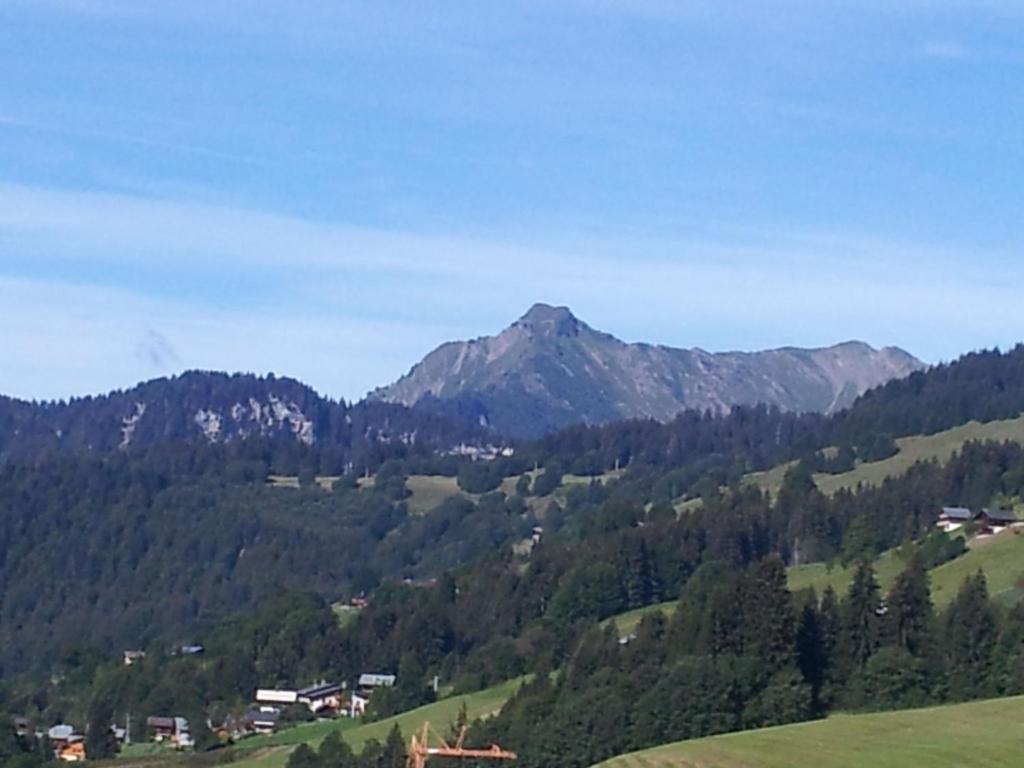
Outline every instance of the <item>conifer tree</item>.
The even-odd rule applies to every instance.
[[[984,574],[979,570],[977,574],[966,579],[945,615],[944,628],[944,641],[950,699],[961,700],[980,697],[992,692],[992,662],[997,636],[997,619],[988,598],[987,583]]]
[[[811,599],[806,602],[802,608],[797,623],[796,638],[795,642],[796,646],[797,664],[803,678],[811,687],[814,701],[817,702],[825,679],[825,672],[828,661],[825,654],[825,643],[822,630],[822,624],[819,611],[816,605],[816,597],[812,594]]]
[[[389,732],[383,747],[381,759],[378,765],[382,768],[404,768],[406,761],[406,748],[404,740],[397,724],[394,724]]]
[[[920,558],[914,557],[904,571],[900,573],[888,597],[883,624],[884,643],[895,645],[915,656],[922,656],[930,645],[933,634],[933,610],[930,594],[927,572]]]
[[[318,756],[316,752],[307,744],[301,742],[291,753],[288,759],[286,768],[320,768]]]
[[[757,658],[768,672],[773,672],[794,661],[795,619],[791,596],[787,588],[787,578],[785,568],[780,558],[772,556],[755,565],[746,579],[743,609],[744,641],[744,652]]]
[[[321,743],[318,752],[318,758],[319,768],[354,768],[357,764],[357,759],[348,743],[344,741],[339,731],[335,730],[328,734]]]
[[[879,615],[881,608],[879,589],[872,566],[866,562],[859,562],[847,594],[840,607],[840,629],[838,640],[839,671],[845,676],[863,668],[879,645]]]
[[[109,699],[103,696],[96,696],[90,705],[88,713],[85,749],[88,759],[93,760],[110,758],[116,755],[118,746],[116,739],[112,731],[113,713]]]

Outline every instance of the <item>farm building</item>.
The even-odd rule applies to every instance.
[[[266,734],[273,733],[278,723],[280,715],[279,711],[273,711],[251,710],[245,714],[244,718],[245,730],[259,734]]]
[[[1014,511],[991,509],[985,508],[981,511],[976,518],[976,522],[981,533],[998,533],[1005,528],[1019,521]]]
[[[171,717],[153,716],[149,716],[146,722],[147,728],[151,730],[153,740],[158,743],[171,738],[175,735],[175,718]]]
[[[80,740],[84,737],[77,733],[72,725],[62,723],[53,726],[48,729],[47,735],[53,746],[56,751],[66,746],[74,741]]]
[[[336,712],[341,705],[342,685],[322,681],[318,683],[299,690],[297,694],[297,701],[305,705],[315,714],[323,714]]]
[[[358,688],[362,690],[370,690],[380,687],[393,687],[396,681],[396,676],[391,674],[383,674],[365,673],[360,675],[358,682]]]
[[[260,705],[272,705],[276,707],[288,706],[297,703],[298,699],[298,692],[293,690],[279,689],[257,689],[255,699],[256,703]]]
[[[938,518],[936,525],[946,532],[951,532],[957,530],[974,518],[974,513],[969,509],[965,507],[943,507]]]
[[[86,760],[85,745],[84,740],[80,740],[71,743],[57,751],[57,756],[60,761],[67,762],[78,762]]]
[[[16,735],[20,737],[26,737],[30,735],[32,731],[30,721],[24,717],[15,717],[13,721]]]

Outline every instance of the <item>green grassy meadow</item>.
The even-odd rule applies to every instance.
[[[849,472],[833,475],[816,473],[815,480],[824,493],[833,494],[842,489],[854,489],[858,484],[879,485],[887,478],[902,475],[916,462],[927,460],[948,461],[966,442],[974,441],[1017,442],[1024,443],[1024,415],[1015,419],[983,423],[973,422],[932,435],[916,435],[897,439],[898,453],[886,460],[860,464]],[[753,473],[747,477],[747,481],[774,494],[778,492],[786,472],[792,463],[786,463],[765,472]]]
[[[460,496],[474,500],[478,498],[461,490],[458,486],[456,478],[439,475],[410,475],[405,484],[411,494],[406,501],[409,513],[413,515],[424,515],[432,511],[449,497]]]
[[[924,709],[861,715],[835,715],[825,720],[680,742],[618,757],[601,764],[601,768],[816,768],[938,768],[942,766],[969,766],[973,768],[1007,768],[1024,764],[1024,696]]]
[[[461,706],[465,704],[470,720],[495,715],[526,679],[518,678],[475,693],[455,696],[374,723],[359,724],[345,718],[296,726],[272,735],[252,737],[241,742],[238,749],[244,749],[249,755],[230,764],[242,768],[283,768],[293,747],[303,742],[315,747],[331,732],[340,731],[348,744],[358,752],[370,738],[383,741],[396,723],[406,739],[425,722],[429,722],[438,733],[446,732],[450,723],[454,722]]]
[[[641,607],[609,618],[602,622],[602,626],[606,626],[614,622],[618,630],[620,637],[625,637],[633,633],[639,625],[643,618],[653,613],[660,612],[668,619],[674,614],[677,608],[677,601],[668,601],[662,603]]]
[[[936,606],[943,607],[952,601],[966,577],[980,570],[985,574],[990,594],[995,598],[1013,602],[1024,594],[1024,529],[1008,529],[996,536],[972,540],[969,550],[965,554],[930,571],[932,599]],[[830,585],[842,596],[852,579],[853,568],[836,567],[830,570],[822,562],[788,569],[789,587],[792,591],[812,587],[820,594]],[[883,590],[889,588],[905,565],[893,550],[882,554],[875,564],[878,581]]]

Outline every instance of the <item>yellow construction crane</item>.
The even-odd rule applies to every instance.
[[[433,756],[449,758],[476,759],[513,760],[517,758],[516,753],[505,750],[496,745],[483,749],[471,749],[463,746],[467,730],[467,726],[462,726],[457,739],[454,745],[450,745],[441,738],[437,736],[440,746],[434,747],[429,746],[429,736],[432,731],[425,721],[419,733],[414,733],[411,739],[407,759],[407,768],[425,768],[428,758]]]

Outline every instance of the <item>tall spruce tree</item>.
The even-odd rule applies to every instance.
[[[772,556],[755,565],[744,580],[743,618],[744,652],[758,658],[766,672],[774,672],[793,662],[795,653],[795,618],[791,595],[787,588],[787,577],[785,567],[780,558]]]
[[[117,754],[118,744],[112,729],[113,719],[113,710],[109,699],[104,696],[98,696],[93,699],[88,710],[85,748],[87,757],[91,760],[105,759],[113,757]]]
[[[966,579],[945,615],[944,626],[944,640],[946,663],[948,674],[949,697],[955,700],[963,700],[981,697],[993,693],[995,689],[992,671],[992,664],[998,630],[997,619],[988,597],[987,584],[984,574],[979,570],[977,574]]]
[[[826,656],[822,622],[816,599],[812,592],[811,598],[803,605],[797,622],[796,643],[797,664],[803,678],[811,687],[813,700],[816,708],[819,708],[820,693],[824,684],[828,660]]]
[[[852,582],[846,596],[840,606],[840,629],[837,646],[839,664],[838,670],[845,678],[863,668],[879,645],[879,630],[881,606],[880,594],[874,571],[870,564],[862,561],[857,565]]]
[[[904,571],[899,574],[886,602],[886,611],[883,622],[883,642],[897,646],[915,656],[923,656],[930,646],[934,635],[933,612],[927,572],[921,559],[915,556]]]
[[[325,737],[321,743],[317,753],[319,768],[356,768],[358,761],[351,748],[343,739],[339,731],[335,730]]]

